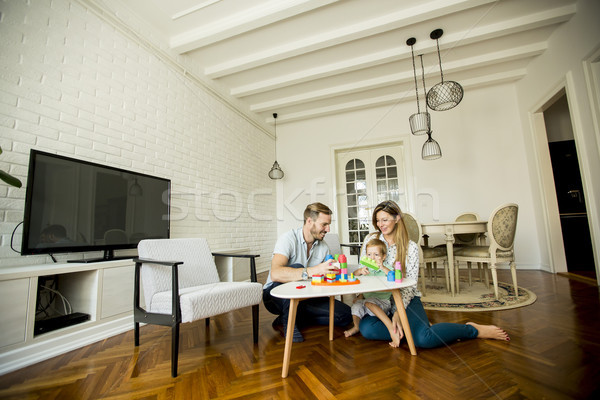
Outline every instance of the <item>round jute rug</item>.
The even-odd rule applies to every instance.
[[[534,293],[527,289],[518,286],[518,299],[515,295],[512,284],[501,282],[498,283],[499,289],[499,300],[495,300],[492,283],[488,289],[484,283],[474,281],[471,286],[465,281],[461,281],[459,293],[453,298],[447,290],[443,279],[438,278],[437,282],[432,282],[428,281],[426,288],[426,295],[421,298],[422,302],[425,309],[432,310],[459,311],[493,311],[504,310],[526,306],[532,304],[536,301],[537,297]]]

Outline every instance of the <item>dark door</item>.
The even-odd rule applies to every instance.
[[[574,140],[563,140],[565,141],[550,142],[549,146],[552,165],[557,197],[568,270],[573,273],[580,273],[595,279],[595,267],[587,213],[576,148]]]

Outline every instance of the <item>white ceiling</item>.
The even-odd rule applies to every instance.
[[[423,54],[428,89],[441,80],[435,40],[430,39],[430,32],[437,28],[445,30],[440,43],[444,80],[458,81],[465,89],[465,97],[472,88],[517,80],[524,76],[529,62],[548,49],[548,41],[553,31],[575,14],[575,0],[237,0],[106,0],[113,7],[126,7],[154,30],[161,41],[169,44],[170,49],[186,58],[225,97],[244,107],[256,121],[271,122],[273,111],[278,113],[278,124],[363,108],[416,100],[410,48],[406,43],[407,38],[416,37],[415,55]],[[420,75],[419,57],[416,71]],[[419,94],[423,102],[422,85]]]

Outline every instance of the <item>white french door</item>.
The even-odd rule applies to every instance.
[[[337,205],[338,209],[339,232],[342,242],[347,243],[362,244],[367,234],[375,230],[371,223],[372,215],[375,206],[383,200],[395,200],[404,211],[407,207],[407,197],[408,189],[403,144],[392,145],[336,152]]]

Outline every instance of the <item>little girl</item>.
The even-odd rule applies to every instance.
[[[400,341],[400,336],[398,332],[394,332],[392,321],[388,315],[391,309],[391,296],[390,292],[370,292],[358,296],[354,300],[351,310],[353,321],[353,327],[343,333],[347,337],[351,336],[359,332],[359,324],[361,319],[367,314],[379,318],[389,330],[392,341],[391,345],[398,348]],[[386,256],[386,245],[380,239],[373,239],[367,242],[365,249],[367,256],[377,262],[379,269],[373,272],[373,275],[378,275],[387,276],[390,269],[383,265]],[[369,268],[363,267],[354,272],[355,275],[366,275],[370,274]]]

